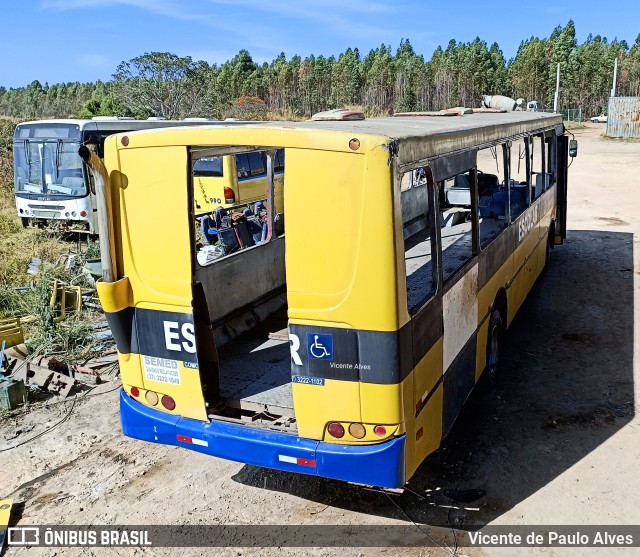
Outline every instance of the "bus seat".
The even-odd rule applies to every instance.
[[[211,226],[214,224],[211,217],[209,215],[205,215],[200,222],[202,235],[207,244],[211,245],[215,243],[218,239],[218,235],[216,227]]]
[[[247,218],[247,226],[255,244],[263,243],[266,239],[267,233],[267,223],[260,223],[258,216],[252,216]]]
[[[493,174],[487,174],[479,172],[478,175],[478,190],[480,195],[489,190],[497,190],[500,186],[500,182],[498,176]]]
[[[228,212],[223,207],[218,207],[214,212],[214,216],[215,228],[218,229],[224,226],[229,227],[230,225],[230,218]]]
[[[255,244],[254,240],[249,228],[246,220],[237,221],[234,225],[234,227],[238,240],[240,247],[244,248],[252,246]]]
[[[480,197],[479,204],[479,211],[480,217],[487,218],[504,218],[506,213],[504,191],[490,191],[485,193]]]
[[[470,183],[468,174],[459,174],[455,176],[453,185],[446,191],[446,199],[448,204],[455,205],[470,206],[471,204]]]
[[[276,236],[281,236],[284,232],[284,213],[277,213],[274,220],[274,232]]]
[[[226,227],[226,226],[218,229],[217,231],[219,239],[219,244],[223,247],[225,256],[226,255],[232,254],[240,249],[240,245],[237,238],[236,233],[233,227]]]

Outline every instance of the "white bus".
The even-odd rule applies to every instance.
[[[85,145],[102,159],[105,137],[115,133],[146,129],[222,122],[200,118],[190,118],[178,121],[171,121],[155,118],[146,120],[118,117],[97,117],[91,120],[73,119],[62,119],[35,121],[22,123],[16,127],[14,138],[14,177],[17,212],[24,226],[57,226],[61,229],[97,234],[96,205],[90,175],[78,153],[79,146]]]

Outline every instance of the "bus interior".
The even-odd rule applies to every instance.
[[[451,175],[442,172],[435,182],[430,168],[420,167],[404,173],[401,178],[402,205],[405,245],[405,265],[407,281],[407,300],[410,315],[416,313],[433,294],[437,288],[439,279],[445,282],[456,274],[474,255],[473,229],[476,225],[480,249],[486,248],[510,222],[514,220],[554,183],[556,159],[554,134],[526,136],[517,142],[509,142],[478,150],[467,171]],[[436,252],[441,245],[441,257],[442,279],[432,263],[432,255]],[[429,195],[428,182],[433,184],[433,195]],[[473,213],[479,215],[474,223]]]
[[[234,159],[244,179],[246,170],[240,167],[239,160],[263,160],[265,170],[256,173],[264,178],[251,185],[251,201],[225,207],[219,206],[206,215],[194,213],[193,227],[196,292],[194,296],[194,317],[197,323],[201,318],[213,331],[213,338],[208,339],[209,354],[215,353],[218,361],[208,362],[207,371],[212,373],[202,380],[208,386],[205,392],[209,417],[287,431],[293,433],[297,431],[293,404],[286,296],[284,215],[280,199],[276,201],[276,173],[282,174],[284,151],[280,149],[221,153],[192,149],[194,169],[206,168],[201,161]],[[248,275],[252,275],[252,280],[243,280],[241,287],[229,277]],[[200,172],[191,174],[196,189]]]

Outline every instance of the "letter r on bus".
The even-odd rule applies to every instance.
[[[303,364],[298,352],[300,348],[300,341],[299,337],[295,334],[289,332],[289,338],[291,342],[290,349],[291,353],[291,357],[295,365],[302,366]]]

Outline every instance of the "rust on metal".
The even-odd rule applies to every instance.
[[[611,97],[608,104],[607,127],[606,136],[616,138],[640,138],[640,97]]]

